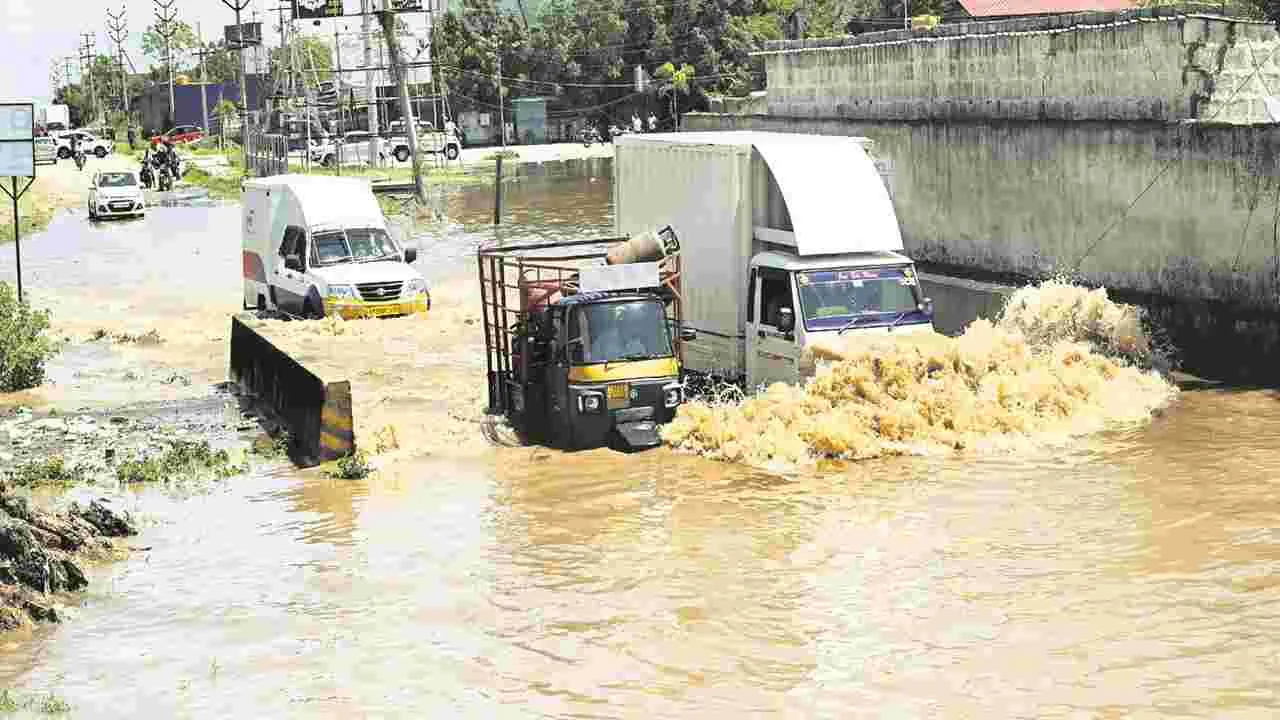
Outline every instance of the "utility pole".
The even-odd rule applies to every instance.
[[[371,39],[374,33],[373,27],[372,0],[362,0],[364,57],[366,96],[368,130],[371,136],[370,145],[370,158],[377,157],[374,153],[374,145],[376,141],[372,139],[378,131],[378,115],[376,97],[375,77],[372,68],[374,64],[373,60]]]
[[[198,47],[197,54],[199,58],[202,120],[202,129],[206,132],[211,132],[208,115],[207,98],[207,71],[205,58],[215,52],[212,48],[204,44],[200,23],[197,22],[197,33]]]
[[[502,81],[502,66],[501,49],[499,46],[496,51],[497,65],[497,77],[498,99],[500,122],[499,124],[502,148],[506,149],[505,110],[505,105]]]
[[[174,93],[174,78],[172,58],[172,40],[177,30],[174,21],[176,17],[176,11],[172,8],[176,0],[153,0],[156,5],[155,15],[156,19],[156,32],[164,39],[168,84],[169,116],[171,124],[176,124]]]
[[[241,139],[243,155],[243,169],[247,173],[249,169],[248,156],[248,110],[247,95],[243,53],[244,45],[241,21],[241,13],[249,4],[249,0],[221,0],[225,5],[234,11],[235,17],[238,60],[237,59],[240,90]]]
[[[126,10],[123,6],[118,14],[114,14],[110,10],[106,10],[108,34],[116,45],[121,76],[121,85],[120,96],[122,112],[128,117],[129,111],[127,96],[127,75],[125,70],[124,43],[128,36],[127,24],[125,18]]]
[[[395,13],[391,11],[382,11],[380,17],[390,62],[397,84],[402,116],[406,127],[411,154],[416,198],[421,205],[426,206],[425,189],[422,176],[422,170],[419,161],[419,151],[416,124],[409,96],[406,69],[403,65],[398,38],[395,29]]]
[[[342,134],[345,127],[342,110],[342,73],[341,40],[337,22],[334,22],[334,46],[336,71],[334,75],[335,83],[335,107],[337,111],[337,123],[333,139],[333,143],[336,153],[336,174],[341,177],[342,157]]]
[[[97,105],[93,74],[95,37],[93,33],[82,33],[81,58],[83,65],[82,76],[87,76],[90,101],[90,116],[97,119]]]

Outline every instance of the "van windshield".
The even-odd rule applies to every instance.
[[[132,173],[122,172],[108,172],[99,175],[99,187],[129,187],[138,185],[136,178]]]
[[[398,259],[398,248],[385,230],[370,228],[349,228],[351,229],[318,232],[313,235],[311,264],[317,266],[333,265],[349,262],[365,262]]]
[[[829,270],[796,273],[806,330],[817,331],[843,328],[856,318],[866,318],[857,324],[862,327],[892,323],[900,314],[922,312],[916,290],[918,282],[914,269],[908,266]],[[910,316],[903,321],[913,321]]]

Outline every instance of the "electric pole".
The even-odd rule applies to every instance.
[[[211,47],[204,44],[200,23],[197,23],[197,54],[199,58],[200,72],[201,103],[202,117],[202,129],[206,132],[211,132],[208,118],[207,97],[207,77],[206,62],[205,58],[215,52]]]
[[[165,45],[165,60],[167,69],[168,83],[169,117],[171,125],[176,124],[174,93],[174,76],[172,58],[172,40],[177,30],[174,20],[176,19],[176,11],[172,8],[177,0],[153,0],[156,6],[155,14],[156,20],[156,32],[163,38]]]
[[[426,206],[425,190],[419,159],[419,153],[416,124],[408,91],[407,72],[402,60],[399,43],[395,27],[396,21],[395,13],[391,11],[381,11],[380,17],[390,62],[397,84],[402,116],[406,127],[413,166],[415,193],[418,201],[421,205]]]
[[[376,142],[372,138],[377,135],[379,125],[376,98],[376,91],[371,39],[374,35],[372,24],[372,0],[362,0],[364,57],[367,112],[368,112],[368,130],[371,136],[370,158],[375,157],[372,145]]]
[[[249,0],[222,0],[223,4],[235,12],[237,61],[240,90],[240,108],[241,138],[243,157],[243,168],[246,174],[249,170],[248,115],[248,106],[243,51],[245,45],[243,35],[243,27],[241,23],[241,13],[249,4]]]
[[[121,78],[120,98],[122,111],[127,118],[129,111],[127,95],[127,75],[125,69],[124,43],[128,36],[127,24],[125,18],[126,10],[123,6],[118,14],[114,14],[110,10],[106,10],[108,34],[116,45]]]
[[[97,105],[93,74],[95,37],[93,33],[82,33],[81,57],[83,65],[82,76],[88,78],[88,82],[90,117],[97,119]]]
[[[502,77],[502,64],[501,49],[499,46],[496,51],[497,83],[499,112],[500,118],[500,131],[502,148],[506,149],[505,114],[505,101],[503,92]]]

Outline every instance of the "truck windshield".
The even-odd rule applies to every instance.
[[[920,312],[917,292],[918,282],[914,269],[909,266],[827,270],[796,273],[806,330],[817,331],[843,328],[856,318],[865,317],[867,321],[858,323],[862,326],[891,323],[901,314]]]
[[[570,356],[574,364],[589,364],[668,357],[672,356],[672,347],[665,314],[661,303],[649,300],[610,302],[580,306],[571,313],[569,321]],[[572,343],[579,338],[581,343]]]
[[[380,229],[366,228],[352,228],[343,230],[317,232],[313,235],[311,264],[318,266],[332,265],[347,262],[361,262],[394,259],[398,258],[398,250],[394,242],[386,232]]]

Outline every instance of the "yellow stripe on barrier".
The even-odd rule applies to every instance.
[[[587,365],[570,368],[567,379],[571,382],[584,382],[588,383],[607,382],[655,377],[678,376],[680,371],[679,363],[674,357],[657,359]]]
[[[321,423],[323,427],[351,431],[353,426],[353,421],[350,415],[350,411],[342,412],[336,409],[325,407],[321,413]]]

